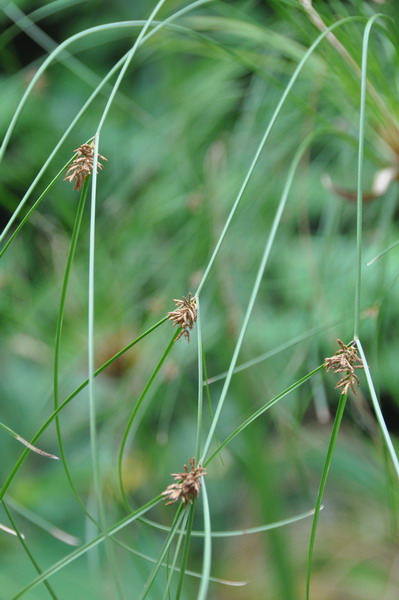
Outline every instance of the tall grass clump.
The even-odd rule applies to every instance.
[[[20,6],[11,1],[0,3],[3,106],[1,114],[1,349],[2,379],[0,529],[2,598],[246,599],[291,600],[317,598],[395,599],[399,583],[396,562],[399,461],[397,451],[398,379],[396,375],[398,301],[397,248],[397,182],[399,178],[398,39],[399,6],[388,2],[272,0],[263,3],[215,0],[99,3],[62,0],[38,5],[29,1]]]

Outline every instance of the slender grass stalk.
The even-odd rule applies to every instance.
[[[362,263],[362,249],[363,195],[363,173],[364,151],[365,114],[366,106],[367,76],[367,65],[369,38],[371,29],[375,21],[383,15],[377,14],[368,20],[365,29],[363,38],[362,53],[361,79],[360,88],[360,105],[359,128],[358,164],[357,181],[357,209],[356,232],[356,274],[354,324],[354,330],[353,339],[358,338],[359,334],[361,295]]]
[[[94,492],[96,499],[100,525],[100,531],[105,525],[105,518],[102,497],[102,489],[100,477],[100,461],[97,446],[97,439],[96,408],[94,394],[94,373],[95,369],[94,364],[94,275],[95,241],[96,201],[96,192],[98,161],[98,134],[94,138],[94,153],[91,195],[90,218],[89,249],[89,266],[88,289],[88,338],[87,342],[88,364],[88,382],[89,404],[90,442],[93,476],[93,480]]]
[[[245,535],[250,535],[267,531],[288,525],[309,517],[314,515],[314,509],[313,509],[294,516],[264,525],[237,530],[217,531],[211,531],[211,538],[220,538],[239,537]],[[139,521],[159,530],[166,531],[170,531],[170,528],[150,520],[143,517],[139,519]],[[194,530],[189,534],[195,537],[205,537],[205,531]],[[177,531],[177,533],[181,533],[181,531]]]
[[[230,434],[220,445],[207,459],[204,464],[206,467],[224,447],[235,437],[240,433],[260,416],[292,391],[298,388],[302,385],[318,372],[324,368],[324,364],[322,364],[309,373],[298,380],[293,384],[278,394],[272,399],[265,404],[256,411]]]
[[[362,360],[372,403],[379,427],[391,459],[397,476],[399,479],[399,461],[383,416],[374,386],[369,366],[368,365],[366,356],[359,338],[358,337],[355,341]]]
[[[313,336],[335,326],[342,323],[344,321],[335,321],[335,322],[325,325],[315,327],[301,334],[292,338],[286,342],[280,344],[271,350],[262,354],[239,365],[233,370],[233,374],[236,374],[254,366],[282,352],[291,348],[301,342],[309,339]],[[217,375],[204,380],[203,384],[204,386],[213,384],[226,378],[228,370]]]
[[[74,546],[78,546],[80,542],[79,538],[68,533],[29,509],[18,502],[13,498],[7,496],[7,503],[15,512],[19,514],[28,521],[32,523],[46,532],[54,538],[68,545]]]
[[[203,561],[203,565],[201,582],[197,598],[197,600],[206,600],[208,591],[211,565],[212,548],[211,533],[211,523],[209,505],[205,482],[203,480],[202,485],[202,495],[204,519],[204,538]]]
[[[152,508],[162,500],[162,496],[159,495],[137,509],[129,515],[91,541],[85,544],[55,563],[21,590],[12,600],[16,600],[21,597],[27,592],[33,589],[53,575],[61,570],[81,556],[85,555],[88,551],[94,548],[104,541],[136,520]]]
[[[322,502],[327,481],[328,475],[339,430],[346,404],[347,398],[347,394],[341,394],[332,430],[329,444],[320,482],[316,502],[314,515],[313,519],[309,545],[306,572],[306,600],[309,600],[310,594],[310,584],[312,561],[314,547],[317,527],[320,509]]]
[[[348,17],[338,21],[329,27],[320,35],[317,38],[309,48],[299,63],[284,91],[268,125],[245,177],[243,183],[233,204],[217,243],[206,268],[195,295],[199,295],[207,279],[224,240],[234,215],[239,205],[264,147],[275,122],[294,84],[307,61],[317,47],[330,32],[346,23],[365,20],[363,17]]]
[[[130,28],[143,26],[148,21],[126,21],[122,22],[110,23],[85,30],[69,38],[61,44],[50,55],[44,62],[35,74],[25,92],[14,114],[11,122],[8,128],[0,149],[0,163],[2,159],[10,138],[20,114],[27,100],[37,81],[54,59],[61,52],[70,44],[89,35],[117,28]],[[40,178],[58,151],[69,134],[73,129],[81,117],[111,77],[122,67],[129,53],[128,51],[104,77],[74,118],[47,159],[13,213],[0,236],[0,242],[2,242],[7,234]],[[142,44],[164,27],[169,25],[176,19],[196,8],[213,0],[197,0],[197,1],[181,9],[163,21],[156,24],[154,22],[154,29],[141,39]]]
[[[195,511],[195,503],[192,503],[189,508],[189,516],[186,531],[185,542],[183,550],[181,563],[180,568],[180,573],[177,587],[176,591],[175,600],[179,600],[181,595],[185,575],[187,572],[186,568],[187,568],[188,559],[190,547],[192,531],[193,524]]]
[[[236,345],[233,354],[212,423],[204,446],[203,454],[201,458],[201,464],[205,461],[224,403],[231,381],[251,315],[264,273],[274,242],[281,219],[297,168],[304,152],[315,138],[322,133],[324,129],[314,131],[303,140],[298,149],[291,164],[280,200],[276,210],[271,229],[266,243],[247,307]]]
[[[34,436],[30,442],[31,446],[42,434],[64,408],[88,385],[88,379],[87,379],[74,390],[58,407],[47,419]],[[109,359],[95,371],[94,376],[96,377],[122,355],[166,321],[169,317],[165,317],[159,321],[114,355]],[[0,500],[3,498],[10,485],[22,464],[29,453],[30,449],[26,448],[18,459],[2,487],[0,491]]]
[[[39,575],[42,575],[42,570],[29,549],[24,536],[22,536],[3,498],[1,502],[9,520],[23,548],[33,566]],[[57,596],[51,586],[47,581],[42,581],[47,590],[49,594],[53,600],[57,600]]]
[[[53,388],[54,410],[57,410],[59,403],[59,362],[61,343],[61,339],[65,308],[66,299],[71,270],[73,262],[82,221],[89,183],[89,177],[84,183],[82,189],[72,232],[70,246],[66,263],[61,293],[57,318],[54,352],[53,383]],[[59,418],[57,415],[55,421],[58,443],[66,476],[72,491],[75,497],[86,514],[88,514],[87,508],[79,496],[72,479],[64,449]]]
[[[145,585],[142,593],[139,598],[139,600],[145,600],[147,597],[150,589],[161,566],[163,560],[167,552],[182,521],[184,516],[183,509],[183,504],[181,503],[177,509],[172,526],[166,539],[162,549],[159,556],[158,560]]]
[[[214,417],[209,386],[208,383],[208,379],[205,353],[203,345],[202,347],[202,361],[204,376],[204,380],[202,385],[205,386],[207,399],[208,408],[211,421],[212,421]],[[216,433],[215,432],[214,438],[214,442],[217,447],[219,445],[218,440]],[[224,464],[222,454],[220,454],[220,460],[222,464]]]
[[[156,559],[134,549],[122,541],[112,537],[112,541],[122,548],[134,555],[154,564],[157,563],[157,559]],[[249,583],[246,581],[242,581],[228,580],[211,576],[210,578],[209,578],[211,582],[231,587],[243,587]],[[203,574],[187,569],[183,572],[183,576],[187,575],[188,576],[200,579]],[[168,568],[167,564],[165,561],[161,563],[161,567]],[[175,566],[174,569],[176,571],[181,571],[180,567]],[[187,533],[185,537],[187,539]],[[169,531],[170,529],[166,529]]]
[[[180,552],[181,545],[183,541],[183,537],[187,539],[186,532],[187,523],[190,513],[190,512],[186,510],[183,517],[182,528],[178,535],[178,539],[175,550],[174,557],[172,563],[168,568],[169,572],[165,588],[164,594],[162,600],[167,600],[167,598],[170,598],[170,589],[172,581],[173,576],[177,570],[176,565],[177,560]]]
[[[95,370],[94,361],[94,276],[95,242],[96,205],[97,191],[98,151],[101,131],[116,94],[139,45],[155,16],[166,0],[159,0],[143,27],[126,57],[110,94],[103,112],[94,137],[94,150],[91,195],[89,250],[88,310],[88,365],[90,420],[90,442],[93,471],[93,482],[97,505],[101,530],[105,528],[106,524],[102,493],[99,455],[97,445],[97,439],[96,406],[94,392],[94,374]],[[110,562],[114,564],[111,547],[107,546],[111,551]],[[120,597],[122,597],[118,582],[115,575],[116,582]],[[115,565],[114,576],[117,570]]]
[[[116,28],[130,28],[135,25],[142,26],[147,30],[160,6],[166,0],[161,0],[147,20],[143,21],[128,21],[109,23],[89,28],[79,32],[58,45],[50,54],[39,68],[30,82],[24,94],[15,111],[0,148],[0,163],[8,144],[10,138],[24,106],[36,83],[48,67],[60,53],[73,43],[90,35]],[[158,29],[176,18],[177,18],[197,7],[208,3],[213,0],[197,0],[197,1],[185,7],[158,25]],[[127,56],[133,51],[130,49],[122,60],[126,61]],[[144,41],[142,34],[139,41]]]
[[[399,245],[399,240],[398,240],[392,244],[387,248],[379,254],[372,259],[366,263],[366,266],[370,266],[385,255],[386,254]]]
[[[200,304],[198,296],[196,299],[197,307],[197,346],[198,368],[198,397],[197,420],[197,426],[195,450],[195,460],[197,464],[200,455],[202,426],[203,408],[203,354],[202,331],[201,325]]]
[[[153,371],[148,381],[139,397],[129,418],[123,434],[118,454],[118,474],[120,490],[124,506],[129,511],[132,509],[130,509],[123,481],[123,456],[128,437],[133,423],[144,400],[161,368],[173,347],[176,336],[179,332],[179,328],[178,332],[174,332],[169,343]]]

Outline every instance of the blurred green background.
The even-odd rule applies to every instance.
[[[109,159],[98,179],[95,274],[95,365],[99,365],[174,308],[173,299],[195,291],[270,118],[299,61],[320,32],[298,1],[238,1],[208,3],[177,22],[182,28],[163,29],[140,48],[118,92],[101,135],[100,152]],[[234,376],[216,434],[220,441],[261,405],[335,353],[337,336],[348,343],[353,333],[356,245],[356,204],[324,183],[327,176],[350,197],[356,186],[360,77],[333,44],[324,41],[307,62],[278,118],[201,295],[201,319],[208,377],[214,377],[228,368],[275,211],[298,145],[310,132],[325,128],[301,159],[240,354],[238,364],[269,352],[268,358]],[[384,450],[362,374],[360,391],[350,397],[328,482],[317,534],[311,596],[318,600],[395,600],[399,587],[397,516],[397,484]],[[55,329],[65,263],[79,196],[61,177],[3,256],[0,273],[1,347],[1,421],[29,440],[51,412]],[[213,530],[235,530],[274,522],[313,508],[338,398],[335,376],[321,374],[283,400],[238,436],[208,468],[207,482]],[[100,33],[78,41],[40,77],[17,124],[0,169],[1,223],[6,223],[55,144],[99,81],[131,46],[138,27]],[[197,351],[194,333],[190,346],[183,339],[175,345],[142,410],[134,439],[129,442],[124,474],[131,503],[137,507],[162,491],[194,453],[197,403]],[[54,45],[87,28],[108,22],[146,19],[155,4],[146,0],[26,2],[0,2],[1,131],[3,135],[31,78]],[[310,519],[268,532],[213,541],[212,576],[249,582],[244,588],[211,583],[209,598],[220,600],[296,600],[303,597]],[[374,176],[384,168],[398,169],[398,3],[329,1],[313,3],[327,25],[349,15],[371,16],[378,10],[393,17],[373,30],[369,55],[369,81],[378,96],[367,95],[364,189],[372,190]],[[110,525],[124,516],[117,480],[117,452],[127,418],[172,334],[168,322],[133,348],[95,380],[99,445],[107,521]],[[73,549],[27,519],[26,508],[83,541],[97,535],[69,487],[62,464],[31,453],[8,490],[9,508],[43,570]],[[398,338],[397,333],[399,298],[397,248],[363,271],[361,335],[388,427],[395,440],[399,430]],[[69,286],[61,347],[60,397],[61,401],[87,377],[87,316],[89,209],[87,204]],[[90,511],[94,504],[89,434],[88,397],[86,389],[60,414],[63,439],[75,487]],[[50,581],[59,598],[116,598],[104,549],[96,549],[57,573]],[[397,182],[393,181],[381,195],[364,204],[363,265],[399,238]],[[79,145],[94,135],[111,88],[105,88],[86,112],[51,163],[16,223]],[[17,539],[0,531],[0,599],[10,598],[36,575]],[[137,598],[153,565],[116,547],[118,571],[127,598]],[[157,558],[164,536],[142,523],[124,529],[119,538],[140,552]],[[337,28],[336,35],[359,65],[365,19]],[[4,482],[23,447],[0,430],[0,478]],[[202,541],[193,540],[188,567],[201,572]],[[54,425],[38,441],[38,447],[58,454]],[[149,516],[168,526],[174,508],[158,506]],[[186,577],[182,598],[196,598],[199,580]],[[158,14],[161,20],[189,3],[169,0]],[[162,570],[149,597],[162,598],[166,576]],[[31,600],[49,597],[41,585],[25,596]],[[223,383],[210,385],[211,401],[215,407]],[[197,511],[194,528],[203,529],[202,510]],[[209,428],[210,416],[206,409],[203,428]],[[0,523],[11,525],[0,508]]]

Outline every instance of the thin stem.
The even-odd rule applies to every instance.
[[[58,54],[64,50],[70,44],[89,35],[103,31],[121,28],[141,27],[147,21],[125,21],[121,22],[109,23],[104,25],[98,26],[82,31],[66,40],[55,49],[38,69],[28,86],[15,112],[8,128],[0,149],[0,161],[1,161],[16,123],[23,108],[30,94],[36,83],[43,73]],[[4,239],[20,211],[23,207],[36,184],[60,148],[67,137],[88,107],[113,75],[122,67],[129,53],[128,51],[104,77],[74,118],[47,159],[12,215],[0,236],[0,243]],[[153,30],[148,33],[140,42],[143,43],[173,21],[192,10],[213,0],[197,0],[197,1],[181,9],[163,21],[156,24]],[[183,28],[179,28],[180,31],[190,31]]]
[[[309,600],[311,570],[313,553],[320,510],[329,472],[330,467],[336,442],[340,426],[344,412],[347,399],[347,394],[341,394],[336,414],[333,425],[331,436],[323,469],[317,496],[310,538],[308,553],[306,576],[306,600]]]
[[[173,347],[175,339],[180,330],[174,332],[169,343],[157,364],[137,401],[128,421],[122,437],[118,457],[118,473],[120,490],[124,505],[127,510],[131,510],[129,506],[127,497],[123,481],[123,456],[129,433],[132,425],[143,402],[155,379],[170,352]]]
[[[190,505],[189,511],[189,516],[186,533],[185,541],[180,569],[180,573],[179,580],[176,592],[175,600],[179,600],[181,595],[188,560],[191,538],[192,529],[193,525],[195,510],[195,503]]]
[[[65,305],[71,270],[72,265],[74,258],[84,210],[89,184],[89,179],[86,179],[83,185],[73,228],[63,281],[59,305],[56,328],[54,355],[53,380],[53,388],[54,410],[57,410],[59,403],[59,360],[61,344],[61,338],[65,309]],[[86,507],[80,498],[75,488],[69,469],[64,449],[59,418],[57,415],[55,421],[58,443],[60,450],[62,461],[67,478],[74,495],[86,514],[88,514]]]
[[[202,494],[204,518],[204,532],[205,534],[204,539],[203,562],[202,576],[201,581],[200,588],[198,593],[197,600],[206,600],[208,591],[211,563],[212,548],[211,525],[209,505],[205,482],[203,480],[202,485]]]
[[[399,245],[399,240],[396,241],[383,251],[372,259],[366,263],[366,266],[370,266],[386,254]]]
[[[201,438],[202,428],[203,406],[203,357],[202,334],[201,323],[200,308],[199,297],[196,298],[197,310],[197,341],[198,363],[198,398],[197,421],[197,427],[195,451],[195,460],[197,464],[200,454]]]
[[[159,495],[120,521],[115,525],[94,539],[72,552],[62,559],[58,561],[37,577],[21,590],[12,600],[17,600],[23,596],[28,591],[29,591],[59,571],[78,558],[97,546],[109,537],[114,535],[119,531],[136,520],[152,508],[162,500],[162,496]]]
[[[364,143],[365,114],[367,75],[367,57],[369,36],[371,27],[378,14],[367,23],[364,34],[363,40],[361,73],[360,96],[359,136],[358,153],[357,190],[357,207],[356,230],[356,269],[355,292],[354,327],[354,340],[359,336],[360,313],[361,291],[362,263],[362,223],[363,201],[362,193],[363,179]]]
[[[303,67],[316,48],[320,43],[331,31],[344,24],[355,21],[364,20],[364,17],[347,17],[335,23],[329,27],[320,35],[316,39],[306,52],[294,72],[280,99],[255,154],[242,185],[234,202],[214,250],[209,261],[195,295],[199,295],[207,279],[224,240],[233,217],[243,196],[260,156],[274,124],[291,90]]]
[[[399,461],[383,416],[374,386],[367,360],[360,339],[357,338],[355,341],[359,351],[363,364],[371,399],[378,423],[383,437],[394,467],[397,476],[399,479]]]
[[[314,131],[302,141],[298,149],[291,164],[280,200],[276,210],[272,225],[263,253],[244,318],[230,364],[211,426],[206,441],[200,463],[205,461],[227,394],[248,325],[257,296],[274,242],[281,219],[297,168],[304,152],[315,138],[325,129]]]
[[[47,419],[34,436],[30,442],[31,446],[42,434],[53,421],[56,417],[88,384],[88,379],[87,379],[74,390],[58,407]],[[109,359],[95,371],[94,376],[96,377],[116,360],[131,348],[166,321],[169,317],[165,317],[159,321]],[[0,500],[3,498],[10,485],[30,451],[30,448],[26,448],[18,459],[0,491]]]
[[[93,483],[100,523],[100,530],[105,526],[104,519],[104,512],[100,476],[100,471],[99,456],[97,446],[97,439],[96,408],[94,394],[94,373],[95,369],[94,364],[94,276],[95,242],[96,202],[96,193],[98,153],[98,136],[96,135],[94,139],[94,151],[90,214],[89,251],[88,301],[88,382],[89,404],[90,436],[90,443],[93,474]]]
[[[288,394],[302,385],[318,372],[324,368],[324,364],[322,364],[287,388],[281,392],[261,407],[233,431],[205,461],[204,466],[207,466],[224,447],[235,437],[260,416]]]
[[[202,384],[204,387],[205,385],[207,400],[208,408],[211,421],[213,420],[214,416],[212,407],[210,391],[209,386],[209,382],[207,372],[206,360],[204,348],[202,345],[202,360],[204,376],[204,380]],[[215,432],[214,439],[215,446],[219,445],[217,436]],[[220,460],[223,465],[223,459],[221,454],[220,456]]]
[[[9,520],[16,534],[28,557],[38,574],[40,575],[42,574],[42,570],[29,549],[24,538],[19,531],[5,502],[2,500],[1,502]],[[53,600],[57,600],[57,597],[54,591],[50,585],[47,581],[43,581],[43,585],[44,584],[49,594],[53,599]]]
[[[279,528],[296,522],[314,515],[314,509],[312,509],[303,513],[264,525],[238,530],[216,531],[211,531],[211,538],[220,538],[237,537],[246,535],[250,535]],[[170,528],[145,518],[140,518],[139,521],[159,530],[168,532]],[[195,537],[205,537],[205,531],[194,530],[189,534]],[[177,533],[181,533],[181,531],[177,531]],[[194,504],[191,506],[195,506],[195,502]]]
[[[173,576],[176,570],[176,563],[180,552],[180,548],[186,533],[187,522],[189,517],[189,512],[187,511],[184,513],[182,525],[177,542],[173,559],[171,566],[168,565],[168,570],[170,570],[165,588],[164,594],[162,600],[167,600],[168,596],[170,599],[170,588]]]
[[[324,332],[329,328],[335,327],[336,325],[341,324],[343,320],[335,321],[327,325],[320,325],[294,337],[269,351],[261,354],[256,357],[238,365],[234,370],[232,374],[236,374],[260,363],[288,349],[301,342],[306,340],[319,333]],[[204,380],[203,385],[206,386],[227,378],[228,370],[217,375]],[[349,320],[350,316],[346,318]],[[205,370],[205,363],[204,365],[204,372]]]
[[[140,596],[139,600],[145,600],[156,576],[162,564],[162,562],[169,548],[178,529],[184,515],[182,512],[183,508],[182,502],[177,509],[173,523],[169,533],[166,539],[157,562],[144,587],[143,592]]]

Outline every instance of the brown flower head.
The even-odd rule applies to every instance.
[[[78,148],[73,151],[77,153],[77,155],[69,167],[66,174],[64,181],[67,180],[71,182],[75,180],[74,190],[80,190],[84,182],[91,174],[93,170],[94,152],[94,143],[83,144]],[[105,157],[98,153],[98,158],[107,161]],[[98,160],[97,164],[100,171],[103,165]]]
[[[177,306],[176,311],[168,312],[169,320],[173,321],[173,326],[177,325],[182,328],[182,329],[175,339],[175,341],[179,340],[183,335],[189,343],[190,339],[190,335],[189,330],[192,330],[193,326],[197,319],[197,306],[196,299],[189,293],[187,299],[184,295],[182,299],[173,299]]]
[[[333,370],[334,373],[344,373],[336,386],[337,389],[340,389],[342,394],[346,394],[350,388],[355,394],[354,382],[359,386],[360,384],[359,379],[355,373],[355,369],[359,369],[364,368],[361,358],[358,356],[356,347],[351,344],[347,346],[339,339],[337,341],[341,348],[333,355],[335,356],[325,358],[325,362],[324,365],[327,371]]]
[[[184,472],[170,474],[176,481],[176,483],[170,484],[162,494],[165,498],[170,500],[165,504],[169,505],[181,499],[184,505],[188,503],[192,504],[199,494],[201,486],[201,477],[207,474],[207,471],[199,464],[195,468],[195,461],[193,457],[189,462],[191,467],[191,471],[185,463],[184,468]]]

